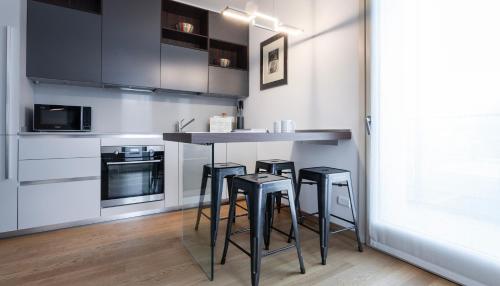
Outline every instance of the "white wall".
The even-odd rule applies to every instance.
[[[356,191],[359,192],[359,209],[362,219],[365,215],[365,189],[364,176],[365,138],[363,120],[365,103],[364,84],[364,55],[362,6],[360,1],[330,0],[295,0],[291,1],[277,0],[275,4],[276,16],[285,23],[302,28],[306,31],[301,36],[289,36],[288,73],[288,85],[260,91],[260,43],[274,34],[255,27],[250,28],[250,97],[246,101],[245,117],[247,127],[272,129],[273,120],[292,119],[296,121],[298,129],[317,129],[348,128],[352,130],[352,140],[342,142],[337,146],[328,146],[298,143],[294,144],[282,143],[267,143],[259,145],[259,158],[281,157],[293,159],[299,167],[326,165],[351,170]],[[303,208],[310,212],[317,211],[316,192],[305,186],[301,198]],[[335,214],[348,218],[352,217],[348,209],[333,202],[332,207]],[[267,8],[261,3],[260,9],[272,14],[272,3],[267,2]]]
[[[92,107],[92,127],[94,132],[115,133],[154,133],[173,132],[176,121],[183,118],[187,120],[191,118],[197,119],[185,130],[198,131],[208,130],[208,121],[211,116],[220,114],[224,112],[230,115],[235,114],[235,100],[219,98],[196,96],[186,96],[175,94],[157,94],[133,92],[127,92],[117,89],[112,89],[42,84],[34,85],[34,103],[73,105],[83,105]]]

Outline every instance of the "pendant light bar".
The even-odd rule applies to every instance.
[[[258,12],[251,14],[245,11],[226,6],[226,8],[220,13],[224,16],[238,20],[243,22],[250,23],[250,22],[255,26],[260,28],[277,32],[281,32],[293,35],[301,34],[303,30],[293,26],[280,23],[278,19],[274,17]],[[270,24],[270,26],[266,25],[261,22],[266,22]],[[260,23],[259,20],[262,20]]]
[[[231,18],[245,22],[250,22],[256,17],[254,16],[249,14],[245,11],[239,10],[228,6],[220,13],[225,16]]]

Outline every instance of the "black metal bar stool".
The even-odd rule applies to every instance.
[[[203,204],[205,196],[208,177],[215,181],[217,196],[217,201],[210,203],[214,204],[216,209],[215,214],[215,221],[216,221],[214,233],[212,237],[216,240],[219,221],[221,220],[220,215],[220,210],[222,201],[223,185],[224,179],[227,179],[228,183],[228,190],[231,190],[232,179],[234,176],[241,175],[246,175],[246,166],[230,162],[226,163],[215,163],[213,173],[211,164],[207,164],[203,166],[203,171],[200,194],[196,225],[194,230],[198,230],[200,220],[202,215],[210,220],[212,218],[203,212],[204,206]],[[238,204],[237,206],[245,210],[248,209]],[[226,220],[227,218],[221,218]]]
[[[300,224],[306,228],[319,233],[320,237],[320,241],[322,264],[325,265],[327,257],[329,241],[329,234],[332,234],[347,230],[354,229],[357,239],[358,249],[361,253],[363,249],[359,234],[356,207],[352,188],[351,175],[351,171],[327,167],[314,167],[312,168],[304,168],[299,171],[299,186],[297,190],[296,201],[300,200],[299,199],[302,184],[317,185],[318,199],[318,213],[313,213],[319,215],[319,231],[303,224]],[[330,214],[329,205],[330,207],[330,194],[333,189],[333,185],[341,187],[347,187],[352,215],[354,221],[350,221],[332,214]],[[330,232],[330,216],[352,224],[353,226]],[[292,239],[293,225],[289,235],[289,243]]]
[[[251,257],[251,275],[252,285],[258,285],[260,272],[261,258],[267,256],[295,247],[298,255],[301,273],[305,274],[305,269],[301,252],[299,235],[293,188],[293,184],[290,178],[268,174],[250,174],[252,175],[238,176],[234,177],[230,194],[230,204],[229,217],[227,225],[225,241],[221,264],[225,264],[229,243],[234,245],[243,252]],[[264,241],[265,233],[269,223],[265,218],[266,209],[268,208],[268,194],[274,194],[283,190],[287,190],[287,194],[290,199],[290,208],[292,223],[292,231],[294,232],[295,242],[284,247],[263,253]],[[235,215],[236,199],[240,189],[241,191],[248,196],[249,204],[248,208],[250,217],[250,228],[232,232],[232,219]],[[231,235],[244,232],[250,230],[250,245],[251,251],[249,252],[232,240]]]
[[[271,174],[277,175],[290,174],[294,184],[294,189],[297,190],[297,182],[294,162],[285,160],[277,159],[271,159],[269,160],[262,160],[256,161],[255,173],[260,173],[258,172],[264,171]],[[288,200],[290,200],[286,194],[278,193],[274,195],[278,212],[279,214],[281,210],[281,199],[282,197]],[[298,205],[299,213],[300,215],[300,205]]]

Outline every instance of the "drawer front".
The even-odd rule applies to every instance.
[[[25,160],[19,162],[19,182],[34,181],[77,178],[100,176],[101,171],[100,168],[100,158],[73,158],[71,159],[59,159],[37,160]]]
[[[100,157],[100,138],[21,138],[19,142],[19,160],[40,159],[56,159],[69,158]]]
[[[93,180],[89,181],[82,181],[61,183],[21,186],[19,189],[18,199],[19,209],[19,229],[24,229],[71,222],[88,219],[97,218],[100,216],[100,180]]]
[[[229,95],[243,97],[248,97],[248,71],[226,68],[217,67],[209,66],[209,93],[217,95]]]

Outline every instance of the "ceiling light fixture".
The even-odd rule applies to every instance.
[[[251,15],[244,11],[243,11],[227,6],[221,13],[223,14],[221,15],[227,16],[227,17],[242,21],[247,23],[253,20],[255,16]]]
[[[303,30],[293,26],[284,24],[279,22],[279,20],[275,17],[265,14],[259,12],[255,9],[253,13],[251,14],[245,11],[237,9],[228,6],[220,13],[223,15],[243,22],[250,23],[255,26],[263,29],[295,35],[299,34],[303,32]]]

